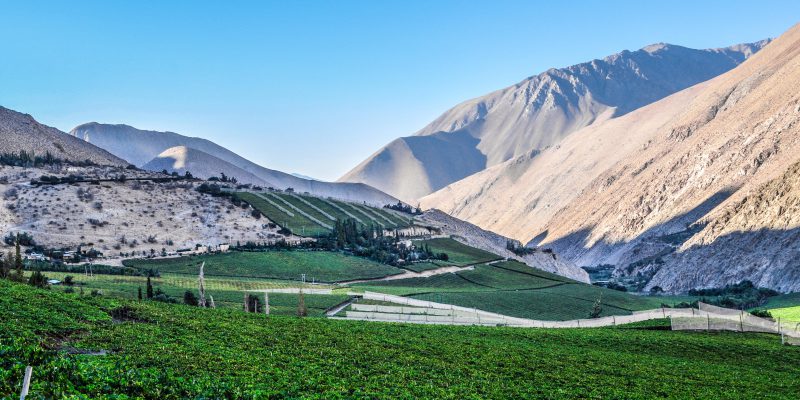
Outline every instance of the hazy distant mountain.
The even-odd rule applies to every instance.
[[[342,177],[340,181],[366,183],[407,201],[411,201],[482,170],[533,151],[539,151],[559,143],[566,135],[591,124],[617,117],[732,69],[765,45],[767,41],[719,49],[697,50],[662,43],[651,45],[637,51],[626,51],[600,59],[560,69],[551,69],[514,85],[462,103],[449,110],[413,136],[396,139]]]
[[[306,192],[348,200],[366,202],[371,204],[380,205],[397,202],[397,199],[365,184],[355,183],[331,183],[299,178],[290,174],[262,167],[213,142],[205,139],[185,136],[172,132],[145,131],[126,125],[113,125],[93,122],[77,126],[70,133],[74,136],[96,145],[140,167],[158,165],[163,166],[166,160],[151,162],[166,150],[176,147],[182,147],[197,150],[203,153],[202,157],[211,156],[238,168],[256,177],[269,186],[282,189],[291,187],[300,192]],[[219,171],[213,171],[214,168],[203,168],[197,171],[189,169],[191,173],[199,177],[219,176]],[[187,153],[183,153],[200,157],[200,153]],[[164,168],[155,168],[158,172]]]
[[[310,180],[319,180],[317,179],[303,174],[297,173],[290,173],[290,175],[300,178]]]
[[[268,186],[271,184],[232,164],[201,151],[183,146],[178,146],[167,149],[149,162],[142,166],[143,169],[154,171],[159,171],[166,170],[171,173],[176,172],[183,175],[187,170],[198,177],[203,177],[220,176],[224,174],[229,177],[235,177],[239,183],[246,184],[248,183],[263,186]]]
[[[127,162],[102,149],[79,140],[57,129],[38,123],[32,116],[14,111],[0,106],[0,154],[15,153],[22,151],[43,157],[48,151],[54,158],[75,162],[82,162],[89,161],[96,164],[104,165],[127,166]]]
[[[458,182],[421,200],[423,207],[435,207],[483,227],[514,238],[554,249],[562,257],[583,266],[616,265],[616,276],[641,280],[646,290],[657,286],[670,291],[681,291],[694,287],[720,286],[748,279],[759,285],[787,291],[800,290],[800,188],[798,166],[800,155],[800,30],[799,24],[731,71],[618,118],[581,129],[535,157],[521,156]]]

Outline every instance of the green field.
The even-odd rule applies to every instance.
[[[246,202],[259,211],[271,221],[284,228],[287,228],[297,235],[315,237],[327,235],[330,230],[312,221],[299,213],[293,211],[284,206],[283,208],[293,213],[292,217],[258,195],[251,193],[241,192],[236,194],[240,199]],[[271,199],[273,203],[281,205],[278,200]]]
[[[468,265],[482,263],[503,259],[503,257],[475,248],[468,246],[450,238],[436,238],[427,240],[418,240],[413,242],[415,246],[427,245],[433,253],[446,253],[449,258],[446,264],[455,265]]]
[[[485,265],[478,265],[474,269],[422,278],[414,278],[356,284],[354,288],[383,293],[406,296],[419,299],[479,309],[517,317],[545,320],[563,320],[587,318],[597,299],[601,300],[603,307],[601,315],[625,315],[637,310],[656,308],[663,302],[670,303],[667,298],[639,296],[576,282],[554,274],[538,270],[513,260]]]
[[[162,273],[173,273],[195,275],[199,272],[200,263],[205,262],[205,274],[211,276],[245,277],[290,280],[297,281],[301,280],[301,274],[306,274],[306,282],[337,282],[350,280],[376,278],[402,273],[401,269],[369,260],[365,258],[345,255],[340,253],[321,251],[267,251],[265,252],[231,252],[219,254],[157,259],[132,259],[124,261],[124,265],[144,269],[155,269]]]
[[[277,225],[288,228],[294,233],[302,236],[317,237],[327,235],[331,230],[323,225],[333,226],[335,219],[347,220],[352,218],[341,209],[343,209],[360,219],[363,226],[371,224],[389,229],[406,227],[410,224],[410,220],[402,217],[397,213],[386,209],[329,199],[324,199],[312,196],[291,193],[275,192],[252,193],[246,192],[237,192],[236,196],[250,204]],[[295,215],[291,216],[265,199],[265,197],[284,209]],[[315,221],[307,216],[314,217]],[[300,209],[303,213],[296,211]]]
[[[779,318],[783,321],[788,322],[796,322],[800,323],[800,306],[796,306],[792,307],[787,307],[783,308],[771,309],[770,312],[774,318]]]
[[[205,286],[208,294],[213,297],[217,307],[238,309],[242,307],[244,292],[250,290],[294,288],[303,286],[298,282],[273,281],[256,278],[219,277],[205,276]],[[138,276],[126,276],[95,274],[88,276],[71,273],[43,272],[49,278],[63,280],[66,275],[72,275],[75,283],[72,289],[79,292],[82,287],[85,294],[90,294],[92,290],[100,290],[103,296],[127,299],[137,299],[139,287],[145,292],[146,286],[146,277]],[[181,301],[186,290],[197,293],[198,281],[196,276],[168,273],[151,279],[154,288],[159,289],[169,296]],[[305,299],[310,315],[321,316],[325,310],[347,299],[347,295],[327,295],[305,294]],[[269,298],[272,313],[283,315],[294,315],[297,309],[297,294],[270,293]],[[67,286],[52,286],[53,291],[65,291]],[[330,286],[312,285],[304,285],[308,288],[321,289]],[[263,294],[256,293],[261,299]]]
[[[124,396],[157,399],[198,398],[427,398],[448,399],[491,398],[634,398],[781,399],[800,397],[796,367],[800,362],[800,347],[782,346],[774,335],[730,333],[680,332],[652,329],[651,323],[641,327],[560,330],[389,324],[248,314],[238,310],[202,309],[180,305],[81,297],[0,281],[0,393],[0,397],[17,398],[25,365],[34,365],[30,398],[103,398]]]
[[[416,262],[409,265],[402,266],[403,268],[415,272],[419,272],[436,269],[443,267],[448,266],[448,264],[444,262],[438,261],[432,262]]]

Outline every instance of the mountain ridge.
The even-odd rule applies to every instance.
[[[411,136],[396,139],[345,174],[339,181],[364,182],[406,201],[413,201],[481,170],[536,150],[542,150],[556,144],[566,136],[586,126],[622,115],[681,90],[730,70],[768,43],[770,39],[716,49],[695,50],[675,45],[652,45],[636,51],[626,50],[616,54],[563,68],[552,68],[507,87],[460,103]],[[436,147],[436,158],[421,154],[407,144],[412,138],[431,135],[446,136],[450,134],[473,137],[476,142],[473,146],[463,146],[453,151],[442,145]],[[453,168],[443,174],[435,167],[437,156],[449,160],[470,160],[463,169]],[[417,181],[415,188],[404,184],[403,180]],[[431,178],[437,173],[446,179]]]
[[[723,230],[726,211],[750,198],[759,199],[760,186],[779,178],[798,158],[800,147],[800,25],[796,25],[733,70],[620,117],[581,129],[535,157],[517,159],[459,182],[422,200],[423,208],[436,207],[488,229],[534,245],[550,247],[567,260],[583,266],[614,265],[617,278],[638,280],[644,290],[657,287],[677,293],[695,287],[717,287],[751,278],[754,283],[783,290],[800,290],[800,277],[787,273],[798,265],[783,255],[785,247],[800,246],[800,236],[792,233],[797,227],[765,213],[753,215],[753,225],[741,224],[742,234]],[[780,207],[788,211],[797,197],[789,197]]]
[[[94,122],[79,125],[70,131],[72,135],[95,144],[139,166],[147,165],[168,149],[182,146],[197,150],[238,168],[260,179],[262,183],[280,189],[293,188],[299,192],[308,192],[323,196],[338,198],[345,200],[363,202],[379,206],[396,203],[397,199],[381,191],[362,183],[340,183],[316,181],[297,177],[287,173],[263,167],[244,158],[234,152],[207,139],[185,136],[177,133],[142,130],[123,124],[104,124]],[[219,172],[207,171],[212,176],[217,176]],[[209,177],[199,173],[195,176],[205,178]],[[157,164],[162,167],[156,171],[163,169],[162,163]]]

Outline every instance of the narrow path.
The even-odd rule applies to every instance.
[[[491,265],[503,259],[486,262],[482,262],[461,266],[452,265],[418,272],[407,270],[403,273],[377,278],[362,279],[338,282],[337,284],[342,285],[367,282],[387,281],[412,278],[424,278],[449,273],[454,273],[469,270],[473,270],[476,265]]]
[[[301,197],[297,195],[293,194],[290,193],[289,195],[294,198],[303,203],[309,207],[323,215],[327,218],[332,221],[336,221],[336,218],[327,213]]]
[[[283,207],[276,203],[265,195],[261,193],[256,193],[256,195],[269,203],[283,212],[290,217],[294,217],[295,215],[294,214]]]
[[[323,201],[342,212],[351,218],[355,219],[358,223],[365,224],[362,220],[340,206],[333,201],[330,201],[326,199],[320,199]]]
[[[355,296],[352,296],[345,301],[337,305],[330,309],[325,312],[325,315],[329,317],[333,317],[344,309],[349,306],[354,302],[356,298]]]
[[[327,229],[331,230],[334,228],[329,225],[324,223],[318,219],[291,203],[277,195],[270,193],[273,198],[283,203],[287,206],[306,218],[315,223]]]

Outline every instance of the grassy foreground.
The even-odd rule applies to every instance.
[[[674,332],[643,327],[631,329],[539,330],[533,329],[427,326],[337,321],[314,318],[267,317],[237,311],[200,309],[180,305],[82,297],[0,281],[0,397],[17,397],[25,364],[35,364],[31,397],[150,398],[513,398],[799,398],[800,390],[795,382],[800,348],[784,346],[773,336],[757,334]],[[91,350],[103,355],[81,354]]]

